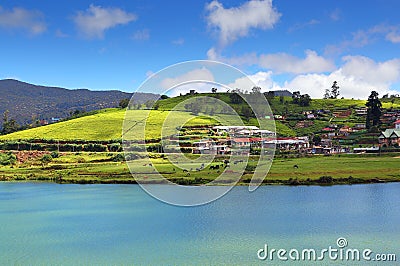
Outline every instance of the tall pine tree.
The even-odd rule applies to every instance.
[[[373,127],[379,127],[380,123],[380,117],[382,113],[382,104],[379,99],[378,96],[379,95],[376,91],[372,91],[368,99],[366,104],[367,108],[366,127],[369,131]]]

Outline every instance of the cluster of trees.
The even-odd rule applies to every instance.
[[[327,88],[323,97],[325,99],[337,99],[340,94],[339,88],[337,81],[334,81],[333,84],[330,89],[328,88]]]
[[[129,108],[127,109],[132,110],[136,110],[144,108],[148,109],[152,108],[155,104],[156,101],[152,100],[148,100],[142,104],[143,103],[137,103],[131,102],[130,104],[130,99],[128,98],[124,99],[122,99],[119,103],[119,107],[123,109]],[[160,98],[163,99],[163,97]],[[168,97],[167,95],[166,97]]]
[[[247,120],[251,118],[260,117],[264,117],[268,115],[272,116],[265,104],[265,98],[259,96],[262,96],[261,88],[256,86],[249,91],[244,91],[240,89],[234,89],[228,92],[229,94],[229,104],[223,105],[217,105],[217,96],[215,100],[210,99],[192,98],[191,101],[185,104],[185,109],[195,115],[199,114],[200,112],[208,114],[213,116],[216,112],[223,114],[233,114],[236,112]],[[216,89],[212,87],[212,92],[215,93]]]
[[[300,91],[294,91],[292,97],[293,103],[303,107],[308,106],[309,106],[312,99],[311,98],[308,94],[301,94]]]
[[[7,134],[20,130],[21,126],[17,123],[15,119],[10,119],[8,110],[6,110],[3,115],[3,124],[2,129],[0,133],[3,135]]]

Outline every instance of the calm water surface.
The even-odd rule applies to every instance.
[[[237,187],[221,199],[201,207],[176,207],[161,202],[149,196],[138,185],[63,185],[48,183],[16,183],[2,182],[0,186],[0,265],[132,265],[276,265],[278,261],[259,261],[256,252],[266,244],[272,248],[298,249],[307,248],[323,249],[331,246],[336,247],[336,239],[343,236],[348,240],[348,247],[362,249],[369,248],[376,252],[397,254],[398,264],[400,259],[400,183],[385,184],[321,187],[314,186],[306,187],[264,186],[249,194],[247,187]],[[314,265],[332,265],[332,261],[327,260]],[[381,265],[396,265],[387,261]],[[305,265],[304,261],[296,265]],[[292,261],[283,264],[291,265]]]

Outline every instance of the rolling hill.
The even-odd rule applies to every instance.
[[[6,135],[0,136],[0,140],[29,140],[33,139],[46,140],[63,140],[70,141],[74,140],[95,141],[105,141],[121,139],[123,127],[123,123],[126,111],[122,109],[113,108],[96,111],[95,114],[34,128],[16,132]],[[130,132],[129,137],[135,140],[143,140],[143,133],[144,125],[146,125],[146,139],[160,138],[160,129],[164,121],[170,113],[169,111],[147,110],[127,110],[130,112],[129,123],[126,125]],[[189,121],[188,125],[204,125],[216,123],[212,119],[200,116],[196,117],[188,112],[183,112],[177,111],[172,114],[174,120]],[[164,124],[164,130],[170,130]],[[148,117],[146,124],[142,122]]]
[[[365,118],[352,114],[346,118],[337,118],[332,115],[335,112],[341,112],[344,110],[353,110],[365,106],[365,100],[341,99],[316,99],[312,100],[310,106],[302,107],[296,104],[293,104],[290,97],[284,97],[283,101],[278,97],[269,100],[271,108],[274,114],[280,115],[286,113],[286,120],[275,119],[276,130],[279,136],[298,136],[311,135],[312,133],[319,132],[325,127],[332,123],[351,126],[357,123],[363,123]],[[17,132],[11,134],[0,136],[0,140],[38,139],[69,140],[86,140],[91,141],[120,139],[122,134],[122,127],[124,118],[126,111],[121,109],[113,108],[115,109],[105,109],[94,112],[94,114],[40,127]],[[186,120],[195,125],[213,125],[221,121],[227,121],[230,125],[230,115],[218,113],[221,110],[216,110],[212,116],[215,120],[206,116],[194,116],[183,107],[174,108],[178,104],[185,100],[195,97],[197,95],[185,95],[177,97],[159,100],[156,105],[157,110],[128,110],[132,113],[130,124],[135,125],[131,130],[131,138],[139,140],[142,138],[143,120],[150,113],[150,118],[146,123],[146,139],[156,138],[160,138],[158,130],[163,126],[164,121],[173,108],[174,109],[172,117],[182,121]],[[319,109],[330,110],[329,114],[322,114],[316,119],[308,120],[310,122],[305,128],[300,125],[307,120],[303,112],[313,110],[321,110]],[[211,98],[210,102],[204,101],[201,106],[200,115],[205,114],[210,115],[210,110],[217,107]],[[201,94],[201,96],[207,96],[216,97],[225,102],[229,103],[229,94],[223,93],[215,94]],[[400,102],[397,101],[393,103],[389,102],[383,102],[383,108],[400,107]],[[251,117],[246,123],[250,125],[257,125],[257,121]],[[229,104],[240,111],[241,104]]]
[[[89,111],[107,108],[117,107],[120,101],[126,98],[130,98],[133,94],[115,90],[103,91],[93,91],[85,89],[81,89],[71,90],[58,87],[48,87],[35,85],[11,79],[0,80],[0,116],[7,110],[9,111],[9,117],[15,119],[19,124],[23,125],[38,119],[50,120],[52,117],[63,118],[69,116],[71,111],[80,110]],[[160,95],[145,93],[137,93],[137,99],[142,102],[157,99]],[[1,118],[0,125],[3,123]]]

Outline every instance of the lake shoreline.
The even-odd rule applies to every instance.
[[[271,179],[265,180],[259,185],[264,186],[326,186],[349,185],[391,183],[400,182],[400,179],[384,179],[374,178],[370,179],[352,178],[353,177],[345,178],[329,178],[324,177],[314,180],[307,180],[289,179],[285,180],[279,179]],[[121,180],[111,179],[107,180],[103,179],[65,179],[45,178],[30,179],[14,178],[4,178],[0,177],[0,182],[13,182],[17,183],[19,182],[23,183],[28,182],[51,183],[62,184],[80,184],[84,185],[97,184],[120,185],[121,184],[139,185],[138,181],[134,179],[127,179]],[[213,186],[227,186],[231,185],[236,186],[248,186],[250,182],[248,179],[239,181],[236,185],[229,182],[224,182],[208,184],[213,180],[198,180],[200,181],[190,180],[174,179],[170,180],[173,184],[191,186],[200,186],[204,185]],[[163,180],[157,181],[140,181],[140,184],[147,185],[171,185],[167,181]]]

